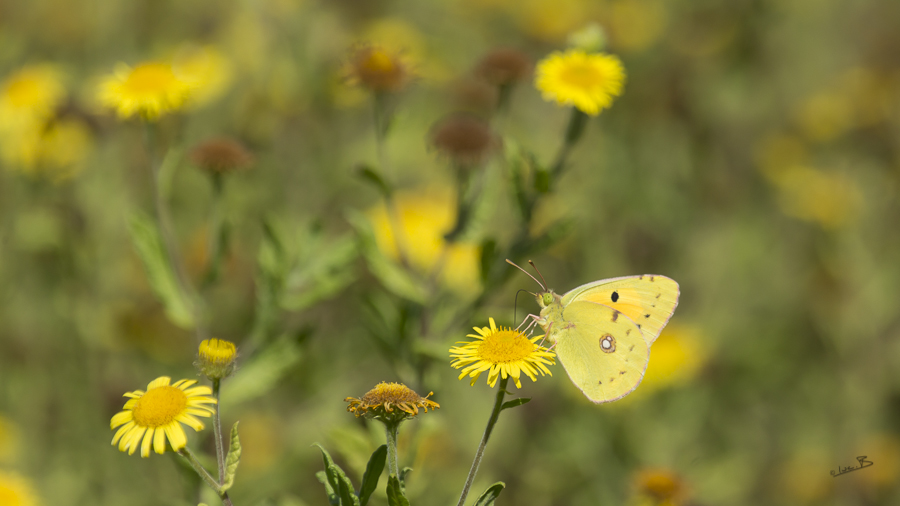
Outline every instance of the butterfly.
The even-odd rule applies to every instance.
[[[535,295],[541,308],[540,315],[528,316],[545,331],[546,336],[572,381],[588,399],[599,404],[620,399],[635,389],[642,381],[649,359],[650,348],[672,316],[677,305],[680,293],[678,283],[667,277],[659,275],[628,276],[594,281],[573,289],[560,296],[518,266],[506,260],[538,282],[543,291]]]

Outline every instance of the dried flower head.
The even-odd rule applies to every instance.
[[[684,501],[687,495],[687,488],[683,481],[679,476],[667,469],[644,469],[637,473],[634,480],[635,485],[641,495],[648,496],[654,500],[656,504],[671,506],[679,505]]]
[[[453,114],[439,121],[432,127],[430,135],[432,146],[458,164],[465,166],[477,165],[485,161],[499,145],[499,140],[492,130],[487,122],[475,116],[467,114]]]
[[[508,48],[500,48],[486,54],[476,66],[475,73],[490,83],[499,86],[509,85],[525,79],[531,71],[531,61],[525,54],[517,50]]]
[[[410,80],[411,74],[408,65],[397,55],[381,47],[365,45],[356,48],[350,58],[348,72],[350,81],[374,92],[395,92],[403,89]]]
[[[456,107],[463,110],[467,110],[480,113],[489,113],[495,110],[498,103],[499,96],[498,89],[484,80],[475,78],[469,78],[455,82],[451,90],[453,101]]]
[[[354,413],[356,417],[364,416],[368,418],[374,418],[382,421],[395,423],[405,419],[413,417],[419,414],[419,407],[426,412],[430,409],[439,409],[441,405],[428,399],[434,392],[431,392],[423,398],[415,392],[402,384],[381,382],[360,398],[347,397],[344,402],[350,402],[346,410]]]
[[[227,173],[250,167],[254,161],[252,154],[241,144],[236,140],[225,137],[217,137],[201,142],[193,148],[189,155],[192,162],[198,167],[210,173]]]
[[[198,354],[198,359],[195,365],[206,377],[212,380],[218,380],[233,374],[237,354],[235,344],[225,340],[215,339],[204,340],[200,343]]]

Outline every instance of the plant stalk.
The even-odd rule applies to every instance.
[[[399,422],[385,422],[385,428],[388,451],[388,456],[389,474],[399,477],[399,471],[397,453],[397,443],[399,428]]]
[[[496,396],[496,400],[480,444],[477,450],[472,466],[468,475],[457,506],[464,506],[468,494],[482,459],[486,445],[499,416],[503,402],[509,377],[500,379],[499,389]]]

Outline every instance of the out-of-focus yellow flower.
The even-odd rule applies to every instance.
[[[63,83],[63,74],[56,66],[49,64],[37,64],[24,67],[5,79],[0,88],[0,135],[23,128],[34,128],[41,125],[55,114],[56,110],[66,99],[66,90]]]
[[[644,469],[635,474],[634,483],[637,493],[636,505],[661,506],[677,506],[684,503],[688,496],[687,487],[683,479],[669,469],[656,468],[658,469]]]
[[[888,488],[895,486],[900,478],[900,438],[893,434],[881,433],[866,437],[859,445],[860,450],[867,458],[866,460],[875,463],[870,467],[856,474],[854,478],[860,480],[863,484],[863,488],[869,489],[873,487]],[[851,459],[847,466],[856,464]]]
[[[451,367],[462,370],[458,379],[468,376],[471,377],[471,385],[474,385],[483,372],[488,371],[487,383],[493,388],[499,378],[511,377],[518,388],[521,388],[520,375],[525,374],[535,382],[537,373],[541,375],[553,375],[546,366],[555,364],[555,354],[536,342],[545,336],[541,335],[529,338],[523,332],[509,328],[497,327],[493,318],[489,318],[490,327],[474,328],[477,334],[466,335],[476,340],[457,342],[450,350],[452,360]]]
[[[398,54],[379,46],[366,45],[356,48],[353,52],[348,63],[347,72],[350,83],[358,85],[376,93],[395,92],[402,90],[412,77],[409,66]]]
[[[616,48],[620,48],[624,51],[642,51],[654,44],[659,38],[665,28],[667,15],[664,5],[659,0],[619,0],[611,4],[609,15],[609,20],[612,37]]]
[[[35,492],[30,480],[17,473],[0,470],[0,505],[7,506],[38,506],[40,503]]]
[[[115,109],[120,118],[128,118],[137,114],[146,120],[153,121],[165,114],[177,111],[183,108],[188,101],[193,85],[176,75],[171,64],[160,62],[146,62],[133,67],[123,64],[117,66],[115,72],[104,79],[99,86],[98,97],[104,106]]]
[[[755,158],[759,169],[770,182],[777,184],[790,168],[800,165],[804,165],[808,162],[809,156],[806,144],[798,137],[794,135],[775,133],[764,137],[757,145],[755,151]]]
[[[0,414],[0,463],[7,463],[12,462],[18,453],[19,447],[19,440],[20,436],[17,426],[9,419]]]
[[[707,354],[701,340],[699,329],[691,326],[674,324],[667,326],[651,347],[651,356],[642,385],[642,390],[647,391],[671,385],[679,385],[693,378],[697,373],[706,360]]]
[[[516,2],[511,2],[507,8],[510,16],[514,18],[525,32],[535,37],[552,42],[559,42],[564,41],[568,34],[584,25],[588,20],[595,19],[599,9],[599,3],[587,2],[581,0],[527,0]]]
[[[823,468],[823,463],[832,461],[829,451],[821,447],[809,448],[799,448],[779,465],[777,472],[778,482],[781,492],[791,504],[816,504],[828,497],[833,489],[834,479]]]
[[[835,229],[854,222],[860,213],[863,202],[862,192],[854,180],[840,173],[823,171],[805,166],[794,166],[783,171],[778,180],[777,185],[779,192],[779,203],[784,213],[799,219],[819,223],[823,228]]]
[[[443,190],[398,191],[393,198],[397,224],[393,223],[394,219],[384,204],[380,204],[366,212],[373,226],[378,248],[386,255],[394,259],[399,259],[397,246],[398,241],[411,265],[424,274],[431,274],[443,257],[440,279],[445,286],[460,294],[476,294],[480,292],[479,262],[480,250],[476,244],[456,242],[448,246],[443,236],[455,226],[455,199],[451,193]]]
[[[212,46],[185,46],[175,54],[173,62],[174,75],[191,86],[190,107],[201,107],[221,98],[231,85],[234,73],[231,61],[220,51]]]
[[[536,86],[542,93],[544,100],[554,101],[563,106],[574,106],[586,114],[594,116],[599,114],[601,110],[610,106],[615,98],[621,94],[625,79],[625,71],[618,57],[602,53],[587,53],[581,50],[573,49],[565,52],[556,52],[539,62],[536,71]]]
[[[211,417],[215,408],[206,405],[217,403],[216,399],[207,396],[212,393],[208,386],[193,386],[197,380],[180,380],[170,385],[170,378],[164,376],[156,379],[149,383],[146,391],[138,390],[123,395],[130,398],[124,405],[124,410],[113,416],[110,423],[111,430],[120,427],[114,436],[111,444],[118,445],[119,451],[133,454],[140,444],[142,457],[149,457],[151,445],[158,455],[165,452],[167,439],[173,450],[177,451],[185,447],[187,443],[186,435],[181,424],[185,424],[197,431],[203,430],[204,425],[196,416]]]
[[[825,142],[832,140],[854,127],[854,111],[851,97],[840,91],[828,90],[816,93],[804,100],[796,110],[795,116],[801,130],[810,140]]]

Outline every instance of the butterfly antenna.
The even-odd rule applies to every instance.
[[[516,292],[516,295],[514,305],[514,317],[513,322],[517,321],[516,317],[517,313],[517,300],[519,293],[524,292],[529,293],[534,296],[538,296],[535,294],[526,290],[522,289],[521,289]]]
[[[534,261],[529,260],[528,262],[535,270],[539,275],[540,276],[542,281],[544,281],[544,285],[546,285],[546,283],[542,275],[533,262]]]
[[[530,277],[537,283],[541,286],[542,290],[546,291],[546,288],[544,284],[543,284],[539,281],[533,276],[522,268],[508,259],[506,259],[506,262],[520,270],[524,273]],[[529,259],[529,264],[530,262],[532,266],[534,265]],[[540,275],[539,271],[538,272]]]

